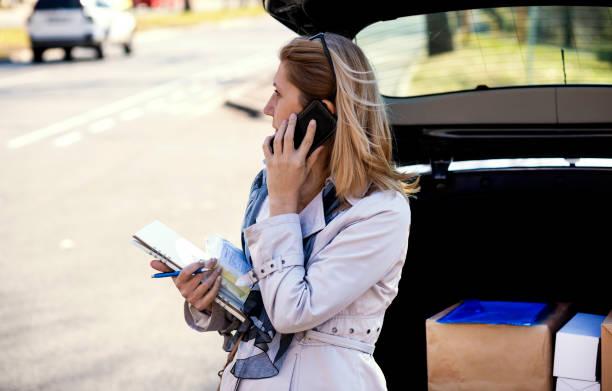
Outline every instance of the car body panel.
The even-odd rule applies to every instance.
[[[87,35],[92,35],[94,26],[90,23],[86,23],[85,16],[82,9],[78,8],[73,9],[40,10],[33,13],[28,24],[28,31],[30,36],[33,41],[46,41],[61,40],[65,41],[74,40],[80,40]]]
[[[497,158],[540,157],[556,156],[561,157],[612,157],[612,112],[609,107],[612,100],[612,89],[605,86],[559,86],[555,87],[529,87],[494,89],[483,91],[473,91],[408,98],[384,98],[388,108],[389,117],[394,129],[395,143],[394,159],[400,164],[421,164],[440,159],[461,160]],[[434,132],[442,128],[447,133]]]
[[[331,32],[340,34],[352,39],[362,29],[375,22],[395,19],[402,16],[416,15],[440,12],[478,8],[536,5],[574,5],[578,6],[595,5],[601,5],[602,1],[588,0],[566,0],[562,1],[544,0],[529,0],[525,1],[511,0],[492,1],[488,0],[440,1],[399,1],[391,0],[371,2],[347,0],[337,0],[333,1],[321,0],[262,0],[264,9],[273,17],[293,31],[301,35],[313,35],[319,32]]]
[[[609,108],[612,100],[612,84],[559,84],[552,83],[544,85],[519,85],[490,88],[485,85],[474,85],[473,89],[415,96],[397,97],[383,95],[395,137],[394,160],[399,164],[422,164],[442,158],[448,160],[502,157],[504,158],[549,156],[574,157],[577,152],[583,153],[583,157],[612,157],[612,112]],[[271,15],[299,34],[309,34],[321,31],[335,32],[354,39],[360,31],[379,21],[392,20],[405,16],[416,15],[403,27],[420,30],[426,19],[415,16],[425,13],[440,12],[477,7],[558,4],[548,1],[469,1],[457,3],[432,2],[418,3],[385,1],[369,4],[341,1],[330,3],[319,0],[266,0],[263,5]],[[466,132],[456,133],[453,140],[432,133],[424,134],[422,129],[475,127],[501,129],[508,135],[502,142],[498,133],[487,142],[485,132],[478,138],[466,136]],[[417,56],[417,54],[393,53],[391,43],[386,47],[375,39],[372,45],[376,50],[376,55],[384,56],[385,61],[394,61],[394,55]],[[534,137],[533,133],[521,132],[522,127],[537,129],[546,128],[550,130],[545,137]],[[579,5],[583,7],[589,4],[601,6],[599,1],[562,1],[566,5]],[[560,51],[555,64],[560,70],[563,65]],[[402,34],[388,37],[384,34],[373,37],[396,39]],[[342,10],[351,8],[350,17]],[[599,132],[595,137],[592,127],[598,128]],[[420,148],[424,144],[431,147],[433,142],[434,148]],[[453,147],[461,147],[461,151],[452,151]],[[401,50],[410,49],[410,45],[404,45]],[[562,130],[570,127],[571,134]],[[426,30],[421,33],[426,36]]]

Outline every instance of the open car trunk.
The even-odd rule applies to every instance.
[[[387,312],[383,329],[374,356],[385,374],[390,390],[405,390],[407,376],[414,377],[410,384],[421,384],[423,389],[427,389],[426,368],[425,319],[463,299],[500,300],[536,302],[572,302],[574,311],[605,314],[610,310],[610,225],[612,221],[612,170],[569,167],[564,169],[492,170],[450,173],[444,182],[429,175],[421,176],[421,191],[416,199],[411,201],[412,221],[408,253],[397,297]]]
[[[446,15],[446,25],[437,25],[435,18],[418,17],[435,12],[500,7],[599,5],[593,1],[564,0],[560,2],[538,0],[497,2],[473,0],[458,3],[381,1],[358,7],[344,0],[331,4],[323,0],[263,0],[267,12],[297,33],[334,32],[355,40],[375,67],[379,84],[384,74],[388,95],[381,89],[394,133],[394,160],[398,166],[431,165],[431,172],[420,176],[421,191],[410,202],[412,216],[408,250],[397,297],[388,309],[374,355],[386,377],[389,390],[427,389],[425,320],[463,299],[536,302],[572,302],[571,311],[606,315],[612,306],[609,268],[612,216],[612,93],[609,64],[592,65],[606,70],[596,77],[541,79],[530,81],[512,77],[525,67],[518,53],[529,52],[529,39],[518,39],[520,29],[514,18],[510,29],[494,29],[501,23],[473,24],[479,46],[471,47],[458,39],[441,55],[444,61],[433,61],[440,53],[429,53],[436,37],[461,33],[461,14]],[[452,163],[472,161],[482,163],[500,159],[554,159],[558,162],[546,165],[499,165],[495,168],[449,169]],[[565,43],[542,39],[553,60],[537,63],[542,70],[566,69]],[[591,55],[595,44],[609,45],[611,39],[600,30],[582,31],[581,43],[572,50]],[[523,12],[527,19],[560,28],[569,23],[542,9]],[[500,63],[509,66],[508,80],[489,83],[483,75],[495,75]],[[461,88],[451,83],[447,90],[437,89],[449,79],[464,79],[471,80]],[[504,52],[486,52],[493,47],[500,47],[516,40],[516,45]],[[601,164],[579,165],[580,159],[603,159]],[[432,88],[419,90],[415,85],[428,79]],[[581,22],[582,27],[596,25],[588,14]],[[367,30],[377,21],[394,22]],[[418,15],[412,19],[394,20],[406,15]],[[349,18],[343,10],[354,9]],[[479,61],[465,62],[474,55]],[[408,80],[404,89],[395,88]],[[607,16],[601,24],[609,27]],[[490,68],[478,68],[481,62]],[[451,30],[449,20],[457,25]],[[572,75],[580,75],[576,67]],[[493,38],[486,35],[494,30]],[[585,71],[590,67],[582,62]]]
[[[605,86],[551,86],[466,92],[406,99],[387,98],[395,143],[394,159],[400,164],[430,164],[431,172],[420,176],[421,191],[410,201],[412,217],[408,251],[398,295],[386,313],[385,321],[374,355],[386,376],[389,390],[403,390],[408,372],[423,389],[427,389],[425,319],[464,299],[536,302],[572,302],[571,311],[607,314],[611,305],[609,262],[610,226],[612,222],[612,167],[581,167],[581,158],[612,158],[612,118],[608,107],[612,97],[612,90]],[[508,168],[451,169],[450,163],[472,161],[484,168],[488,159],[508,159]],[[512,166],[513,159],[554,159],[553,165],[543,166],[527,164],[523,167]]]

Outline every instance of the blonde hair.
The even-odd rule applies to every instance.
[[[367,191],[371,182],[380,190],[398,190],[408,199],[420,190],[418,175],[398,172],[392,160],[392,138],[384,104],[380,96],[372,68],[360,48],[349,39],[333,33],[325,33],[325,39],[333,61],[336,77],[335,81],[329,61],[325,53],[320,39],[309,41],[307,37],[296,37],[282,48],[279,55],[280,59],[285,64],[288,80],[301,91],[300,103],[304,106],[313,99],[331,99],[336,90],[335,102],[337,118],[337,127],[330,156],[330,175],[335,185],[337,195],[341,201],[345,201],[347,196],[360,196]]]

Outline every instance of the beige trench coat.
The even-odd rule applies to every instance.
[[[250,251],[253,263],[260,276],[259,284],[267,314],[278,333],[296,333],[278,375],[264,379],[243,379],[237,384],[237,379],[230,372],[234,362],[229,364],[222,378],[221,391],[238,390],[243,391],[320,390],[349,391],[386,389],[385,377],[371,354],[382,328],[385,311],[397,294],[400,277],[407,251],[411,216],[409,204],[401,194],[391,191],[376,191],[362,198],[348,198],[351,206],[325,226],[322,193],[318,194],[300,214],[286,214],[269,217],[269,203],[264,201],[255,224],[244,230],[245,239]],[[185,303],[185,317],[188,324],[199,331],[228,330],[236,327],[219,306],[214,305],[210,315],[201,312]],[[313,250],[304,267],[302,238],[318,231]],[[252,354],[254,340],[240,343],[235,359],[247,357]]]

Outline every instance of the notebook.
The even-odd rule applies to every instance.
[[[162,223],[156,220],[141,229],[132,236],[132,244],[159,260],[174,270],[180,270],[191,263],[216,258],[217,264],[223,267],[222,278],[222,284],[214,301],[242,322],[247,318],[243,313],[244,303],[250,292],[249,287],[242,287],[236,286],[236,280],[252,268],[244,256],[243,251],[218,235],[213,235],[206,238],[206,251],[199,248]]]

